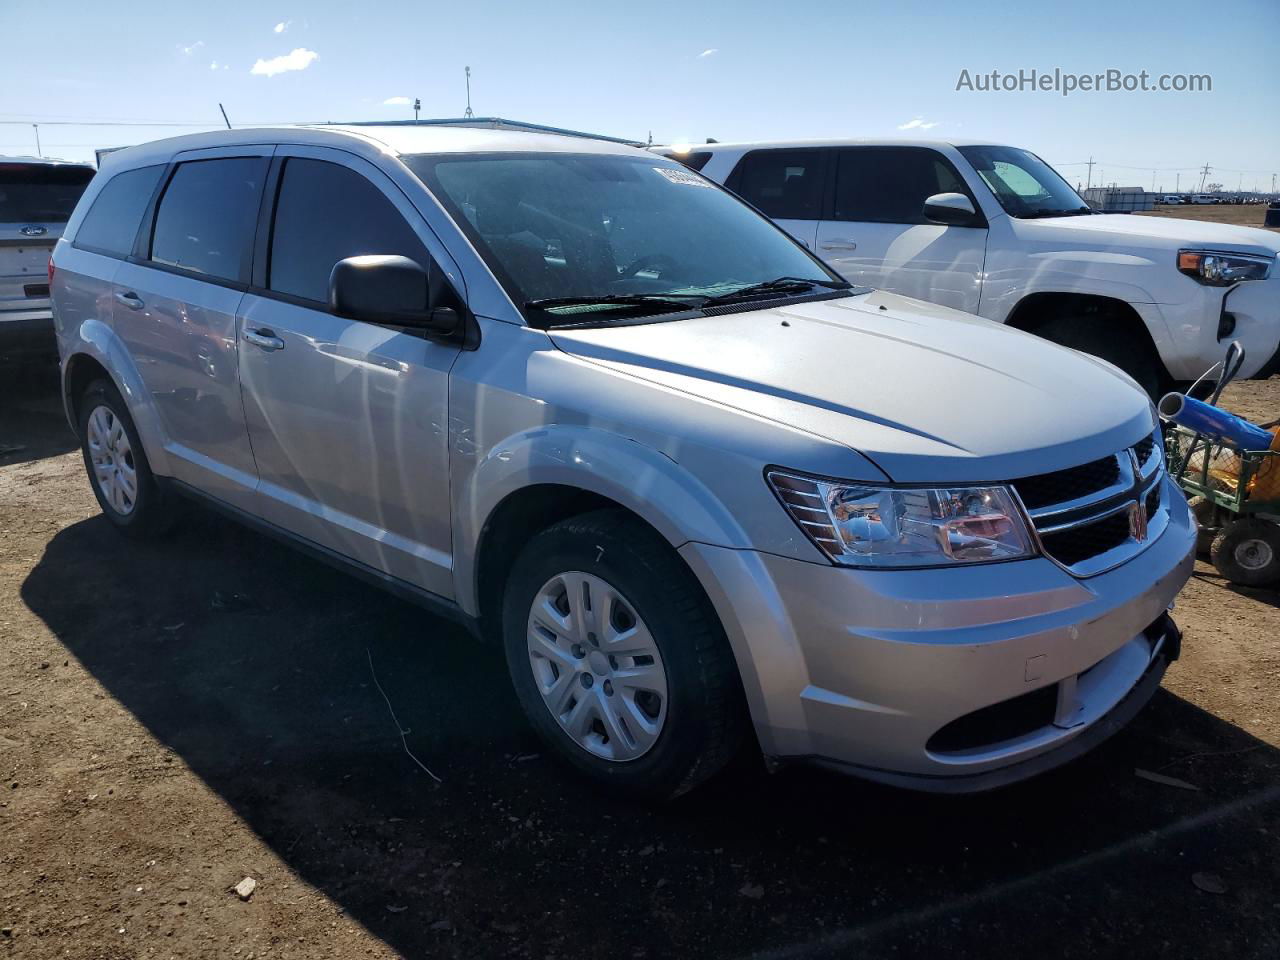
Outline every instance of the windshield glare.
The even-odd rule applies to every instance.
[[[811,278],[816,282],[829,282],[834,278],[790,238],[743,203],[693,172],[658,156],[511,154],[405,157],[405,161],[445,205],[481,251],[518,305],[543,299],[636,296],[689,297],[691,308],[702,297],[718,296],[781,277]],[[587,304],[546,308],[552,314],[579,317],[619,310],[620,305]]]
[[[974,167],[1008,213],[1017,218],[1071,215],[1091,212],[1085,202],[1058,173],[1031,152],[1015,148],[996,146],[966,146],[957,148]]]

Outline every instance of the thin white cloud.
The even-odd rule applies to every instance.
[[[218,70],[219,66],[218,62],[215,60],[210,63],[209,70]]]
[[[934,121],[926,121],[921,117],[915,117],[905,123],[898,125],[897,129],[902,130],[911,130],[915,129],[924,130],[928,130],[940,125],[940,122]]]
[[[394,96],[384,100],[382,105],[403,106],[410,105],[412,101],[409,97],[403,96]]]
[[[718,48],[708,48],[697,55],[696,59],[701,59],[711,57],[719,52]]]
[[[205,46],[204,41],[199,40],[190,45],[179,45],[178,48],[184,55],[190,56],[197,50]]]
[[[277,22],[272,29],[275,34],[281,34],[287,31],[292,24],[292,20]]]
[[[314,51],[302,47],[293,49],[290,53],[265,60],[259,58],[250,70],[251,74],[270,77],[285,72],[306,70],[319,55]]]

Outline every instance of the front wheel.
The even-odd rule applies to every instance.
[[[507,583],[503,612],[503,632],[506,657],[516,694],[533,728],[559,757],[597,783],[624,794],[663,799],[677,796],[714,774],[732,758],[742,741],[744,711],[735,664],[720,622],[692,575],[669,545],[643,523],[621,510],[602,510],[560,522],[532,538],[517,560]]]

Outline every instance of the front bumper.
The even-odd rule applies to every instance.
[[[1151,327],[1157,312],[1172,341],[1161,353],[1167,369],[1174,380],[1195,380],[1213,364],[1221,360],[1230,341],[1239,341],[1247,353],[1240,375],[1246,378],[1261,378],[1276,372],[1280,359],[1280,275],[1265,280],[1241,282],[1230,288],[1202,287],[1196,284],[1192,295],[1183,302],[1135,305]],[[1233,323],[1232,332],[1219,340],[1219,323],[1228,313]]]
[[[1076,757],[1122,725],[1150,698],[1175,650],[1176,628],[1164,628],[1167,609],[1192,572],[1195,532],[1184,498],[1166,478],[1169,524],[1157,540],[1126,564],[1090,579],[1076,579],[1045,558],[948,570],[862,571],[692,543],[680,549],[716,606],[734,648],[761,748],[771,760],[809,759],[882,781],[937,791],[979,790],[1028,776]],[[1017,722],[984,722],[1002,711]]]

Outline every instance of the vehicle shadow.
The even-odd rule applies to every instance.
[[[100,684],[213,790],[302,878],[404,956],[907,956],[990,957],[997,942],[1012,956],[1152,954],[1244,957],[1273,955],[1280,938],[1275,898],[1280,881],[1275,832],[1280,803],[1277,750],[1165,691],[1111,743],[1065,769],[996,793],[970,797],[918,796],[799,768],[769,777],[747,762],[702,790],[662,808],[602,799],[547,759],[518,713],[498,651],[480,646],[457,627],[212,515],[193,511],[174,538],[155,544],[124,541],[98,516],[57,532],[20,590],[23,599]],[[443,781],[437,784],[406,755],[379,686],[393,705],[410,750]],[[1220,875],[1227,892],[1216,897],[1192,883],[1198,872]],[[1137,768],[1188,782],[1191,789],[1134,776]]]
[[[0,367],[0,466],[21,464],[65,453],[77,448],[78,442],[67,421],[61,402],[57,367],[53,364],[36,369],[26,368]]]

